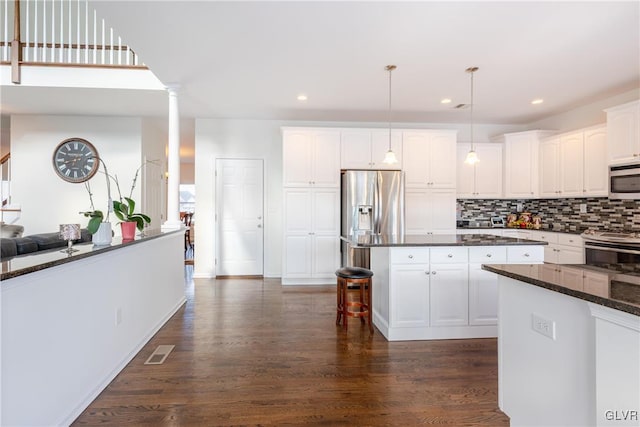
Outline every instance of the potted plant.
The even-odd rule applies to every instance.
[[[84,183],[89,195],[91,208],[89,211],[79,212],[90,219],[86,229],[92,234],[92,242],[98,246],[107,245],[111,244],[113,234],[109,220],[109,213],[111,209],[110,177],[107,170],[106,164],[98,157],[96,157],[103,165],[106,178],[107,188],[107,192],[109,199],[107,207],[106,221],[103,211],[95,209],[95,206],[93,200],[93,194],[88,180]]]
[[[120,188],[117,176],[113,177],[119,195],[119,199],[112,202],[113,211],[120,221],[123,240],[133,240],[135,236],[135,232],[136,228],[143,232],[145,224],[150,224],[151,218],[145,214],[135,212],[136,203],[132,198],[139,174],[140,170],[148,163],[154,163],[154,161],[146,161],[136,170],[130,190],[129,197],[123,197]]]
[[[135,236],[135,229],[142,231],[144,228],[145,223],[150,223],[151,221],[150,217],[141,213],[135,213],[135,201],[128,197],[124,197],[122,201],[113,200],[113,209],[114,213],[121,221],[121,227],[123,240],[133,240]]]

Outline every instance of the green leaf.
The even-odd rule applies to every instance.
[[[129,198],[125,197],[124,199],[126,200],[129,205],[128,208],[129,208],[128,215],[133,215],[134,213],[135,205],[135,201]]]
[[[102,217],[94,216],[89,220],[87,228],[89,232],[89,233],[94,234],[97,232],[102,221]]]

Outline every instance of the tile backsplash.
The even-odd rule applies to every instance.
[[[611,200],[604,197],[600,198],[537,199],[533,200],[495,199],[457,199],[459,219],[484,222],[490,220],[491,216],[505,216],[510,213],[517,213],[518,204],[522,204],[523,210],[542,217],[543,229],[552,229],[558,231],[581,231],[592,228],[622,231],[633,231],[640,232],[640,200]],[[586,204],[586,213],[580,213],[580,204]]]

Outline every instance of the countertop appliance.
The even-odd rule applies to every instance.
[[[506,224],[505,222],[505,218],[501,216],[493,216],[495,217],[491,217],[491,226],[494,228],[504,228]]]
[[[640,233],[636,232],[624,232],[604,231],[588,230],[581,234],[585,244],[585,263],[588,265],[618,270],[625,264],[640,264]]]
[[[609,199],[640,199],[640,163],[632,163],[634,164],[620,165],[612,165],[609,169]]]
[[[355,236],[363,234],[378,234],[403,235],[405,230],[404,225],[404,174],[400,171],[378,170],[344,170],[341,177],[341,235],[346,236]],[[356,266],[369,268],[369,248],[353,248],[343,241],[341,249],[343,266]]]

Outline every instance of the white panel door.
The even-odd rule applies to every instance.
[[[552,138],[543,141],[540,145],[540,197],[559,197],[560,181],[558,164],[560,156],[559,138]]]
[[[584,196],[608,196],[608,172],[607,149],[607,138],[606,127],[602,127],[589,130],[584,132]]]
[[[446,188],[455,189],[456,181],[456,142],[455,135],[450,133],[443,134],[441,133],[433,133],[429,139],[429,150],[428,165],[430,180],[429,180],[431,188]]]
[[[475,187],[476,197],[487,198],[501,198],[503,194],[502,153],[502,146],[499,144],[477,144],[476,149],[481,161],[475,165]],[[456,166],[458,170],[465,169],[467,165],[459,161]]]
[[[561,185],[560,192],[561,197],[583,197],[583,169],[584,165],[583,154],[583,132],[578,132],[567,135],[561,137],[560,144],[560,165],[559,169]]]
[[[326,188],[328,189],[314,189],[312,192],[312,203],[306,205],[307,209],[302,213],[312,219],[312,224],[311,231],[316,234],[328,234],[338,237],[340,229],[340,203],[339,201],[340,193],[339,189]]]
[[[301,234],[308,235],[312,229],[312,224],[311,203],[313,190],[307,189],[287,188],[284,192],[284,234]]]
[[[430,225],[430,204],[429,197],[430,191],[426,189],[412,188],[405,188],[405,226],[406,234],[425,234],[429,231]],[[454,222],[455,220],[455,209],[454,211]]]
[[[418,264],[416,265],[393,265],[391,269],[391,279],[390,306],[391,310],[390,317],[390,322],[392,327],[416,327],[429,325],[429,266],[425,264]]]
[[[322,235],[314,234],[312,241],[312,259],[311,263],[312,274],[314,278],[335,278],[335,272],[340,266],[340,241],[338,236],[332,235]]]
[[[430,287],[430,322],[431,326],[460,326],[468,324],[468,264],[431,264]]]
[[[263,275],[263,269],[263,161],[251,159],[217,159],[216,164],[216,181],[218,230],[217,237],[217,275]]]
[[[367,130],[343,130],[341,133],[341,169],[372,169],[371,152],[371,131]]]
[[[439,190],[431,190],[428,197],[430,204],[428,209],[429,219],[429,223],[428,227],[429,231],[437,233],[448,232],[455,234],[456,224],[455,226],[456,204],[456,194],[455,190],[450,190],[443,189]]]
[[[469,149],[469,144],[457,144],[457,169],[456,173],[457,177],[456,182],[456,188],[457,196],[461,198],[473,198],[476,194],[476,166],[467,164],[464,163]],[[484,157],[481,158],[481,162],[485,161]]]
[[[388,170],[402,170],[402,142],[401,131],[391,131],[391,148],[396,155],[398,163],[392,164],[388,164],[382,163],[389,148],[389,130],[374,130],[371,134],[371,165],[373,169]]]
[[[311,185],[312,179],[312,171],[313,135],[310,131],[285,131],[283,135],[283,181],[285,186],[301,186],[306,187]]]
[[[285,235],[283,245],[284,251],[283,256],[284,260],[283,273],[283,277],[292,278],[306,278],[310,277],[312,270],[311,264],[312,240],[312,236],[308,234],[304,235]]]
[[[403,161],[403,166],[405,173],[405,184],[407,188],[425,186],[430,182],[429,173],[429,143],[427,134],[422,132],[402,132]]]
[[[469,264],[469,325],[497,325],[498,299],[497,291],[498,287],[498,276],[494,273],[486,271],[481,268],[482,264]]]
[[[312,152],[312,167],[313,173],[312,182],[314,186],[333,187],[340,188],[340,132],[336,130],[328,130],[326,131],[319,131],[315,132],[314,142]]]

